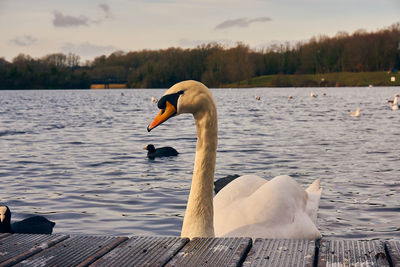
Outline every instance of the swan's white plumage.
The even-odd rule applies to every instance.
[[[322,189],[320,186],[320,179],[316,179],[306,190],[308,196],[306,208],[306,212],[311,219],[314,224],[318,223],[317,222],[317,215]]]
[[[197,141],[192,183],[184,219],[181,236],[192,238],[196,237],[229,236],[276,238],[316,239],[322,236],[315,225],[321,190],[318,179],[305,190],[292,178],[288,176],[279,176],[268,181],[254,175],[247,175],[237,178],[226,186],[213,198],[213,185],[218,131],[216,106],[210,91],[207,87],[197,81],[185,81],[172,86],[164,95],[168,97],[178,97],[176,107],[176,115],[184,113],[192,113],[195,119],[197,132]],[[164,121],[156,117],[149,126],[151,130]],[[159,113],[162,117],[166,107],[159,107],[164,110]]]
[[[253,175],[245,175],[234,180],[221,190],[214,198],[214,224],[216,236],[248,236],[254,238],[304,238],[315,239],[321,236],[315,225],[316,216],[319,202],[319,198],[321,191],[319,187],[319,181],[310,187],[309,193],[300,187],[300,185],[292,178],[288,176],[278,176],[269,181]]]

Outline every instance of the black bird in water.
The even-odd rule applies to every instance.
[[[157,157],[163,157],[176,156],[179,154],[174,148],[170,147],[164,147],[158,148],[156,149],[153,144],[149,144],[145,146],[144,149],[148,151],[147,156],[148,158],[153,159]]]
[[[51,221],[42,216],[33,216],[17,222],[11,223],[11,212],[8,206],[2,205],[0,208],[0,233],[14,233],[37,234],[51,234],[56,223]]]

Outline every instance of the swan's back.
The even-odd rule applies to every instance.
[[[229,184],[218,193],[214,199],[214,224],[216,236],[242,236],[270,238],[306,238],[311,239],[320,237],[320,234],[315,225],[314,219],[316,219],[320,193],[319,182],[313,185],[310,190],[312,197],[308,198],[310,193],[300,187],[300,185],[292,178],[288,176],[279,176],[269,181],[253,175],[247,175],[238,178]]]
[[[264,184],[268,181],[255,175],[245,175],[239,177],[231,182],[221,189],[217,195],[214,199],[214,203],[216,198],[218,199],[218,204],[225,206],[239,198],[247,197],[252,194]]]

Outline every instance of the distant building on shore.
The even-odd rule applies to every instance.
[[[116,80],[108,79],[96,79],[98,80],[93,80],[90,86],[90,89],[122,89],[127,88],[127,82],[125,81]]]

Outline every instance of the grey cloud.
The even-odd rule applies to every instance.
[[[103,10],[105,14],[105,17],[108,18],[112,15],[111,14],[110,8],[108,4],[99,4],[99,6],[98,4],[99,8]]]
[[[9,41],[12,43],[18,46],[22,46],[24,47],[32,45],[37,42],[37,39],[34,37],[30,35],[24,35],[26,36],[17,37]]]
[[[53,24],[55,27],[71,27],[84,26],[88,26],[89,20],[87,17],[83,16],[82,15],[77,17],[63,14],[59,11],[54,11],[54,15]]]
[[[61,51],[65,53],[72,53],[80,55],[83,58],[91,58],[105,54],[110,54],[120,49],[112,45],[104,46],[100,45],[92,44],[88,42],[83,43],[76,44],[72,43],[64,43],[61,48]]]
[[[251,19],[247,18],[230,19],[226,20],[219,24],[215,27],[216,30],[220,30],[235,27],[248,27],[250,24],[258,22],[267,22],[272,21],[272,19],[268,17],[259,17]]]
[[[98,6],[104,13],[104,17],[103,17],[99,19],[91,19],[83,15],[77,16],[65,15],[59,11],[57,11],[57,10],[52,13],[54,14],[53,25],[56,27],[69,27],[88,26],[91,24],[97,24],[107,19],[110,19],[112,16],[110,9],[110,6],[107,4],[99,4]]]

